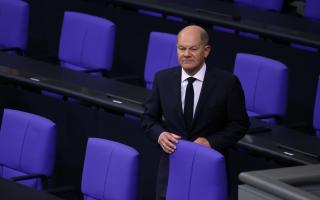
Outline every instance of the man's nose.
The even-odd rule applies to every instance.
[[[187,57],[191,56],[190,55],[190,50],[188,49],[187,48],[184,52],[184,56]]]

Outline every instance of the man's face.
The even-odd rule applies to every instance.
[[[201,67],[204,62],[210,51],[210,47],[209,45],[205,45],[201,40],[200,33],[196,31],[190,30],[189,30],[182,32],[178,37],[177,51],[178,59],[179,63],[186,72],[191,75],[195,74]]]

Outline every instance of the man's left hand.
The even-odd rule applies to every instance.
[[[209,142],[206,138],[202,137],[198,137],[200,138],[197,138],[194,142],[205,146],[210,148],[211,146]]]

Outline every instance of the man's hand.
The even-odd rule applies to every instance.
[[[206,138],[202,137],[198,137],[200,138],[197,138],[194,142],[205,146],[210,148],[211,146],[209,142]]]
[[[167,132],[162,132],[159,137],[158,143],[159,143],[162,148],[165,152],[170,154],[174,152],[176,148],[176,143],[177,145],[178,141],[181,137],[175,134]]]

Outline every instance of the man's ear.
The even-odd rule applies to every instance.
[[[205,58],[207,58],[209,54],[210,53],[212,48],[211,47],[210,45],[206,45],[205,48]]]

